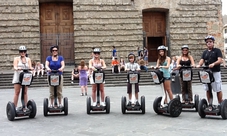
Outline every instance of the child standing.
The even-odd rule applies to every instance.
[[[78,65],[79,77],[79,84],[81,88],[81,96],[84,96],[84,91],[86,96],[87,94],[87,82],[88,78],[87,74],[88,68],[85,64],[84,60],[81,60],[80,65],[79,67]]]
[[[132,53],[131,52],[128,56],[128,59],[129,61],[126,65],[125,69],[127,72],[132,71],[140,71],[140,65],[139,67],[138,63],[135,62],[136,58],[136,56]],[[128,83],[130,82],[128,80],[127,87],[127,92],[129,97],[129,101],[127,105],[127,106],[131,106],[132,102],[131,100],[132,98],[132,84]],[[139,86],[137,82],[135,85],[135,94],[136,102],[136,106],[139,106],[138,98]]]

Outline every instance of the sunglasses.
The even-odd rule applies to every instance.
[[[101,54],[98,52],[94,52],[94,54]]]
[[[205,43],[212,43],[214,41],[208,41]]]
[[[26,53],[26,51],[19,51],[19,53]]]
[[[187,50],[181,50],[184,51],[189,51]]]
[[[56,51],[57,52],[59,50],[52,50],[52,52]]]

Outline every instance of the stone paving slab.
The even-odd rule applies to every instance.
[[[227,135],[226,131],[227,125],[226,120],[222,120],[221,116],[214,116],[203,119],[202,120],[196,111],[190,110],[182,112],[180,116],[176,118],[168,117],[170,116],[157,115],[153,110],[153,102],[156,97],[162,95],[159,84],[151,86],[140,86],[140,96],[144,94],[146,101],[146,114],[131,113],[123,115],[121,112],[121,97],[126,96],[126,87],[105,87],[106,95],[110,96],[111,105],[110,114],[100,113],[96,113],[88,115],[86,113],[86,96],[80,96],[80,88],[68,87],[64,87],[63,92],[64,96],[68,97],[69,101],[69,116],[57,115],[45,117],[43,115],[43,99],[48,97],[48,87],[36,88],[29,88],[29,98],[35,100],[37,107],[37,116],[33,119],[24,119],[16,120],[12,122],[7,120],[5,109],[7,102],[13,100],[14,89],[6,89],[0,90],[0,103],[2,104],[2,108],[0,108],[0,136],[23,136],[28,135],[51,136],[51,135],[60,136],[66,135],[69,136],[95,136],[99,135],[108,136],[161,136],[166,135],[170,136],[183,135],[215,136],[220,136]],[[206,96],[202,85],[194,85],[193,87],[194,93],[198,93],[200,98],[204,98]],[[223,84],[223,88],[224,98],[227,98],[227,92],[226,90],[227,84]],[[214,103],[217,104],[216,93],[214,96]],[[91,94],[91,86],[88,90],[89,94]]]

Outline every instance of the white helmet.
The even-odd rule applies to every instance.
[[[19,49],[19,51],[26,51],[28,49],[24,46],[20,46]]]
[[[163,45],[162,45],[158,47],[157,50],[166,50],[166,47]]]
[[[188,45],[184,45],[180,48],[183,50],[185,48],[189,49]]]
[[[97,52],[100,53],[101,52],[99,48],[95,48],[93,51],[93,52]]]

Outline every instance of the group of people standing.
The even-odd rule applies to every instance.
[[[209,67],[213,73],[213,74],[215,81],[211,84],[212,86],[213,91],[217,93],[217,97],[219,104],[222,102],[222,92],[221,88],[222,84],[221,79],[220,65],[222,62],[222,54],[220,49],[214,47],[215,38],[212,36],[208,36],[204,38],[207,48],[202,54],[201,58],[197,66],[195,65],[194,58],[189,53],[189,47],[188,45],[184,45],[181,47],[182,53],[177,59],[173,57],[174,60],[172,66],[172,73],[176,70],[181,70],[182,66],[196,67],[198,68],[204,65]],[[156,67],[161,68],[159,69],[163,72],[164,80],[164,89],[167,93],[171,101],[173,98],[173,96],[171,88],[171,82],[170,77],[171,72],[170,65],[171,61],[170,57],[167,56],[166,47],[162,45],[158,47],[158,50],[159,54]],[[188,98],[191,103],[193,101],[192,92],[192,83],[191,81],[187,81],[188,91]],[[184,93],[185,95],[186,86],[183,85],[183,79],[181,78],[180,77],[182,95],[183,97],[183,102],[182,100],[183,104],[185,100]],[[208,102],[209,101],[211,96],[208,92],[208,87],[205,83],[204,85],[204,89],[206,92]]]
[[[217,92],[218,102],[221,103],[222,101],[221,80],[220,65],[222,62],[222,54],[220,49],[214,47],[214,42],[215,40],[213,36],[206,36],[205,41],[208,49],[204,51],[200,60],[197,66],[195,64],[194,59],[189,53],[189,45],[183,45],[181,49],[183,53],[176,60],[173,70],[180,70],[182,65],[183,66],[201,67],[204,64],[208,66],[212,70],[215,80],[216,81],[212,83],[212,87],[215,92]],[[93,71],[97,70],[97,68],[106,69],[106,64],[104,60],[99,57],[101,52],[99,48],[94,48],[92,53],[92,57],[89,61],[89,66],[87,66],[84,60],[81,60],[80,65],[77,67],[78,71],[73,70],[72,75],[72,79],[78,76],[79,80],[79,84],[81,87],[81,95],[87,95],[87,85],[88,77],[91,77]],[[15,93],[14,96],[14,102],[16,108],[20,91],[19,74],[23,68],[28,68],[33,70],[32,64],[30,58],[25,56],[27,49],[25,46],[19,46],[19,52],[20,56],[14,58],[13,67],[14,65],[14,74],[12,83],[14,84]],[[50,49],[51,55],[46,58],[45,66],[48,75],[52,70],[58,70],[58,72],[61,76],[61,82],[57,89],[59,105],[61,106],[62,100],[63,74],[62,76],[65,65],[64,58],[58,54],[58,46],[52,46]],[[164,79],[164,89],[169,96],[170,100],[174,98],[171,89],[170,73],[170,69],[171,59],[167,55],[166,46],[162,45],[158,47],[158,57],[156,67],[160,69],[163,73]],[[136,62],[136,56],[132,53],[128,55],[129,64],[123,64],[125,71],[135,70],[140,71],[140,66]],[[96,89],[97,85],[92,82],[93,78],[89,78],[90,82],[92,85],[92,92],[93,106],[97,105],[96,100]],[[145,46],[142,56],[141,50],[138,54],[139,57],[143,57],[146,65],[148,65],[148,52]],[[105,106],[104,98],[105,96],[104,87],[104,83],[100,84],[101,100],[101,105]],[[54,105],[53,104],[54,96],[54,87],[49,85],[50,97],[51,101],[50,106]],[[189,92],[189,100],[191,101],[193,100],[192,95],[191,82],[188,82]],[[129,83],[127,92],[129,95],[129,106],[131,102],[131,87]],[[116,59],[116,50],[113,46],[113,54],[112,59]],[[136,98],[138,101],[138,96],[139,88],[137,83],[136,88]],[[25,94],[25,104],[27,104],[27,88],[26,86],[24,96]],[[204,84],[204,89],[208,92],[208,87]],[[209,93],[207,93],[207,99],[210,99]],[[183,87],[182,90],[186,90]],[[183,95],[186,92],[182,92]],[[183,96],[183,102],[185,99]],[[181,78],[181,83],[183,82]]]

